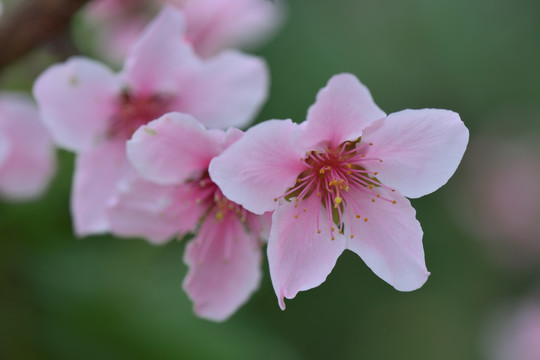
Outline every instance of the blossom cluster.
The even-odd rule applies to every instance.
[[[387,115],[376,105],[368,89],[352,74],[336,74],[318,94],[303,123],[290,120],[267,120],[245,131],[267,99],[270,79],[267,63],[261,58],[231,48],[274,30],[282,12],[274,2],[255,0],[201,1],[166,7],[134,39],[127,42],[122,70],[116,73],[106,65],[86,57],[73,57],[44,71],[36,81],[33,90],[40,117],[56,145],[77,154],[71,199],[71,211],[75,233],[80,237],[107,232],[122,237],[141,237],[156,245],[192,233],[183,258],[189,269],[183,285],[199,316],[220,322],[233,314],[259,286],[262,275],[263,248],[266,244],[271,280],[281,308],[299,292],[321,285],[330,272],[345,249],[356,252],[374,273],[399,291],[412,291],[422,286],[428,278],[422,243],[423,232],[409,200],[431,193],[446,183],[458,167],[468,142],[468,131],[456,112],[435,109],[405,110]],[[24,162],[9,159],[9,142],[0,142],[0,192],[10,179],[4,181],[2,163],[6,169]],[[50,176],[50,159],[32,159],[32,147],[48,146],[48,135],[38,139],[37,131],[25,159],[41,163],[44,177]],[[101,1],[101,7],[116,6],[123,11],[120,1]],[[31,194],[36,184],[15,183]],[[101,13],[95,8],[89,17]],[[238,22],[236,13],[245,13]]]

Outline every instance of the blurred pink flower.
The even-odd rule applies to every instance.
[[[199,56],[206,57],[213,56],[226,48],[250,48],[263,42],[276,32],[282,23],[284,16],[284,7],[280,1],[260,0],[153,0],[149,1],[137,0],[128,1],[124,0],[100,0],[94,2],[87,8],[86,17],[89,21],[98,31],[97,45],[107,57],[116,62],[121,62],[128,50],[151,16],[160,6],[169,4],[178,7],[185,15],[187,26],[185,36],[192,44]]]
[[[121,179],[131,177],[134,173],[126,158],[125,143],[137,128],[169,111],[180,111],[194,115],[206,126],[222,128],[246,125],[256,113],[266,98],[269,79],[264,60],[233,51],[223,52],[217,57],[202,61],[192,53],[192,48],[179,37],[184,27],[181,13],[171,8],[165,8],[131,49],[122,72],[117,75],[100,63],[84,58],[73,58],[62,64],[52,66],[37,79],[34,90],[43,120],[58,145],[78,153],[72,196],[72,212],[76,233],[80,236],[109,231],[109,223],[105,210]]]
[[[487,248],[501,265],[522,268],[540,263],[540,146],[538,140],[524,137],[516,138],[493,135],[484,135],[471,142],[471,148],[464,164],[462,177],[464,181],[459,190],[461,205],[462,222],[467,224],[471,232],[487,244]]]
[[[54,173],[56,162],[55,149],[47,131],[40,121],[36,107],[30,98],[21,94],[0,93],[0,196],[9,200],[24,200],[34,198],[42,194],[49,183]]]
[[[483,345],[487,360],[536,360],[540,359],[540,301],[538,299],[520,303],[517,306],[500,309],[490,321],[483,339]]]
[[[163,242],[174,235],[197,231],[194,239],[188,244],[184,259],[190,269],[183,285],[189,296],[195,304],[195,312],[200,316],[217,321],[224,320],[234,313],[250,296],[258,286],[261,276],[260,264],[261,256],[260,236],[269,230],[270,215],[259,216],[251,213],[224,197],[220,190],[208,176],[208,167],[210,160],[243,135],[239,130],[207,130],[194,118],[186,114],[169,113],[136,131],[127,146],[128,157],[141,176],[148,181],[135,180],[126,183],[109,208],[112,229],[118,234],[143,236],[157,243]]]
[[[297,292],[315,287],[323,282],[344,250],[349,249],[357,253],[378,276],[400,291],[419,289],[428,277],[422,244],[422,230],[415,216],[415,211],[404,196],[416,198],[432,192],[447,182],[460,162],[468,141],[468,131],[456,113],[445,110],[406,110],[386,116],[373,101],[369,92],[352,74],[342,74],[333,77],[319,93],[315,104],[309,109],[306,122],[298,126],[290,121],[272,120],[253,127],[237,142],[210,163],[210,175],[227,197],[255,213],[274,210],[268,248],[270,274],[281,308],[285,309],[284,298],[294,298]]]

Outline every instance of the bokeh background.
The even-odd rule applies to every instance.
[[[535,254],[526,246],[540,242],[540,233],[533,230],[523,236],[531,241],[516,242],[512,231],[499,237],[481,228],[496,229],[502,223],[491,212],[500,205],[518,221],[525,216],[540,223],[540,206],[521,208],[518,200],[509,205],[504,199],[538,199],[540,177],[528,189],[519,179],[520,168],[510,170],[507,165],[527,155],[533,165],[540,162],[540,2],[534,0],[408,0],[288,0],[288,19],[282,31],[267,45],[255,52],[266,58],[272,73],[271,97],[257,120],[288,118],[302,122],[317,92],[334,73],[352,72],[369,87],[378,105],[388,113],[407,108],[440,108],[456,110],[471,131],[471,145],[460,168],[447,185],[435,193],[412,201],[424,231],[424,246],[430,278],[422,288],[412,293],[400,293],[374,275],[356,255],[346,251],[325,283],[288,301],[285,312],[279,309],[264,262],[265,276],[258,293],[227,322],[216,324],[197,318],[180,284],[187,270],[182,261],[184,242],[174,241],[164,246],[151,246],[143,240],[96,236],[76,240],[72,232],[68,206],[74,155],[60,151],[58,173],[48,192],[37,201],[19,204],[0,201],[0,359],[327,359],[487,359],[489,318],[502,306],[511,306],[537,291],[540,284],[540,255],[521,259],[520,254]],[[48,64],[59,60],[45,47],[0,74],[1,89],[29,91],[36,75]],[[513,175],[493,193],[484,191],[500,173]],[[75,20],[73,27],[82,50],[85,41]],[[488,137],[495,149],[506,149],[485,151],[481,141]],[[516,144],[528,143],[526,152],[511,153]],[[509,196],[500,201],[491,201],[501,193]]]

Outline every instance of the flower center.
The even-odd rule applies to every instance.
[[[168,112],[170,98],[164,95],[156,94],[148,96],[138,96],[133,94],[128,91],[124,91],[120,96],[118,100],[118,106],[117,111],[111,119],[111,125],[109,131],[109,136],[117,138],[129,139],[136,130],[140,127]]]
[[[203,206],[206,208],[206,214],[212,214],[215,218],[216,221],[223,221],[232,216],[237,216],[241,222],[246,223],[249,219],[251,213],[247,211],[240,205],[231,201],[225,197],[219,188],[210,178],[208,172],[207,172],[197,180],[190,182],[191,186],[189,191],[192,195],[188,197],[193,200],[196,205]]]
[[[322,151],[310,151],[303,160],[307,168],[299,175],[295,186],[288,190],[282,197],[289,201],[294,198],[296,208],[300,207],[302,201],[313,196],[319,197],[321,204],[325,210],[327,219],[330,226],[331,239],[334,240],[335,225],[339,234],[343,233],[346,219],[349,223],[355,220],[368,221],[364,211],[353,198],[359,195],[369,197],[373,203],[379,199],[393,204],[397,202],[381,195],[379,189],[384,188],[395,191],[384,185],[376,178],[377,172],[365,170],[365,164],[371,162],[383,162],[380,158],[366,156],[369,145],[361,144],[359,140],[354,142],[348,141],[341,144],[336,148],[327,148]],[[317,232],[321,233],[319,225],[320,212],[317,208]],[[308,212],[306,207],[301,212],[295,215],[297,219],[302,212]],[[355,236],[351,233],[351,239]]]
[[[254,232],[260,234],[261,228],[256,215],[247,211],[240,205],[229,200],[224,196],[219,188],[210,178],[207,171],[203,176],[196,180],[189,182],[190,186],[186,198],[193,202],[195,206],[203,206],[205,211],[200,220],[201,221],[213,221],[226,224],[223,231],[231,231],[230,222],[239,220],[248,232]],[[223,261],[228,262],[232,256],[233,246],[233,242],[237,240],[235,237],[220,233],[220,237],[208,236],[199,236],[199,242],[195,244],[200,247],[197,257],[199,263],[202,264],[206,261],[207,254],[213,241],[224,241],[223,245]],[[251,237],[255,241],[259,241],[257,237]]]

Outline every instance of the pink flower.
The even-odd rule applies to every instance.
[[[422,244],[422,230],[415,216],[415,211],[405,197],[419,197],[434,191],[447,182],[462,158],[468,139],[468,132],[457,114],[446,110],[406,110],[386,116],[374,103],[369,92],[352,74],[334,76],[319,93],[315,104],[309,109],[306,122],[298,126],[289,120],[272,120],[253,127],[224,153],[213,160],[210,166],[210,176],[228,198],[256,214],[274,210],[268,248],[268,256],[272,280],[281,308],[285,309],[284,298],[293,298],[298,292],[318,286],[323,282],[344,250],[349,249],[358,254],[375,273],[398,290],[407,291],[419,288],[430,275],[426,269]]]
[[[483,344],[485,354],[487,355],[486,359],[493,360],[536,360],[540,359],[540,300],[538,298],[524,301],[519,304],[500,309],[490,321],[484,335]]]
[[[540,198],[540,149],[537,136],[531,135],[514,138],[510,135],[483,135],[471,141],[467,158],[464,163],[460,186],[458,192],[460,196],[452,199],[460,202],[460,210],[453,212],[462,217],[459,222],[468,226],[468,230],[486,245],[486,250],[498,264],[508,269],[525,270],[538,265],[540,258]]]
[[[10,200],[24,200],[37,197],[43,192],[50,181],[54,173],[56,162],[54,146],[45,127],[41,124],[36,107],[27,96],[16,94],[0,93],[0,196]]]
[[[243,134],[234,128],[226,132],[219,130],[208,130],[192,117],[186,114],[169,113],[136,131],[127,146],[129,158],[142,177],[152,182],[133,181],[126,184],[109,209],[112,227],[117,233],[147,237],[155,242],[162,242],[174,235],[197,231],[194,240],[189,243],[184,258],[189,270],[183,285],[189,296],[195,304],[195,313],[211,320],[221,321],[233,314],[249,297],[258,286],[261,276],[260,266],[261,250],[259,238],[265,229],[269,230],[270,216],[259,216],[251,213],[224,197],[220,190],[208,176],[208,166],[211,160]]]
[[[265,64],[261,59],[232,51],[224,52],[214,58],[202,61],[193,54],[191,47],[176,36],[184,31],[181,13],[167,7],[146,30],[138,41],[131,49],[122,72],[118,76],[101,64],[85,58],[73,58],[62,64],[52,66],[39,77],[34,86],[34,93],[39,105],[43,120],[58,145],[78,153],[72,199],[72,211],[77,235],[84,235],[108,231],[109,225],[105,209],[121,180],[135,175],[125,155],[125,142],[139,126],[143,125],[169,111],[181,111],[196,116],[207,126],[221,128],[246,125],[256,113],[267,96],[268,76]]]
[[[131,0],[100,0],[92,3],[87,9],[86,16],[91,24],[98,30],[98,47],[102,47],[105,56],[117,62],[122,59],[140,31],[153,12],[159,7],[167,4],[176,6],[185,14],[187,25],[185,36],[192,44],[197,53],[203,57],[213,56],[228,48],[243,48],[256,46],[264,41],[274,34],[283,22],[284,8],[281,2],[265,0],[155,0],[151,1]]]

